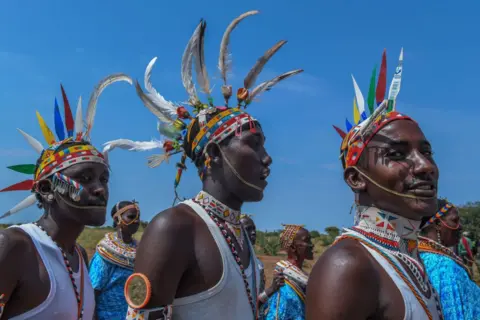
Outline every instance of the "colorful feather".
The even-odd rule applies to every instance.
[[[218,67],[225,85],[227,85],[227,79],[228,73],[231,68],[231,63],[229,49],[230,36],[232,32],[238,25],[242,20],[249,16],[258,14],[259,11],[254,10],[245,13],[241,15],[232,21],[229,25],[225,31],[221,41],[219,57]]]
[[[76,136],[75,140],[79,141],[82,138],[83,134],[83,128],[84,124],[83,119],[82,100],[82,97],[80,96],[78,101],[77,106],[75,121],[75,128]]]
[[[158,140],[144,141],[144,142],[128,140],[129,139],[118,139],[104,143],[104,147],[103,152],[109,152],[116,148],[118,148],[130,151],[146,151],[154,149],[163,149],[163,142]]]
[[[56,141],[54,136],[52,132],[38,111],[36,111],[37,118],[43,135],[48,145],[51,145],[55,143]]]
[[[353,75],[352,74],[352,78],[354,86],[355,96],[359,114],[362,120],[364,120],[367,118],[365,110],[365,103],[363,95]]]
[[[28,179],[30,180],[25,180],[21,182],[14,184],[1,190],[0,191],[0,192],[15,191],[29,191],[33,188],[34,182],[34,180]]]
[[[55,129],[56,133],[59,140],[59,141],[63,141],[65,138],[65,133],[64,126],[60,112],[58,104],[56,97],[55,100],[54,119]]]
[[[387,111],[391,111],[394,109],[397,97],[401,87],[401,83],[403,70],[403,48],[402,48],[400,53],[398,65],[395,71],[395,73],[389,89],[388,99],[389,101],[389,106],[387,110]]]
[[[296,70],[290,71],[282,74],[268,81],[266,81],[260,84],[253,89],[250,94],[247,101],[246,100],[247,104],[251,103],[255,97],[266,91],[270,91],[273,87],[274,86],[281,81],[298,74],[304,71],[302,69],[298,69]]]
[[[375,107],[375,86],[376,74],[377,66],[375,66],[370,80],[369,90],[367,100],[368,106],[370,113],[370,115],[373,114]]]
[[[177,108],[174,103],[166,100],[163,96],[158,93],[151,83],[151,73],[154,65],[157,59],[157,56],[150,61],[145,71],[144,80],[144,84],[147,91],[146,95],[150,99],[151,103],[150,105],[155,107],[155,110],[149,110],[153,113],[162,121],[166,123],[172,123],[176,119],[177,115]]]
[[[382,61],[376,89],[376,101],[377,105],[378,105],[383,102],[383,101],[385,97],[387,81],[386,76],[387,78],[387,65],[386,54],[386,50],[384,50],[382,56]]]
[[[355,96],[353,99],[353,116],[354,124],[357,125],[360,123],[360,115],[356,101],[356,100]]]
[[[333,125],[333,126],[336,131],[340,136],[343,140],[345,138],[346,134],[344,131],[337,127],[338,126]]]
[[[35,172],[35,167],[37,167],[33,164],[25,164],[23,165],[17,165],[6,167],[9,169],[20,173],[29,174],[34,174]]]
[[[182,82],[186,90],[189,97],[188,101],[193,107],[201,103],[198,97],[193,79],[193,65],[194,51],[197,45],[202,24],[203,21],[201,21],[197,27],[191,37],[186,47],[182,57],[181,72]]]
[[[35,204],[37,200],[35,194],[31,194],[26,198],[16,205],[11,209],[1,216],[0,215],[0,219],[2,219],[12,215],[22,210]]]
[[[17,129],[22,135],[30,145],[36,152],[40,154],[43,152],[44,148],[40,142],[36,139],[31,136],[20,129]]]
[[[73,116],[68,99],[64,89],[62,85],[61,84],[61,89],[64,106],[64,109],[65,123],[67,131],[68,137],[73,137],[74,127],[74,123]]]
[[[254,85],[259,75],[263,69],[266,64],[271,58],[281,47],[288,42],[284,40],[281,40],[275,44],[275,45],[265,52],[263,56],[258,59],[256,63],[246,76],[244,80],[244,88],[249,89]]]
[[[347,118],[345,119],[346,131],[348,132],[352,129],[353,125],[349,122]]]
[[[202,89],[205,94],[209,95],[211,94],[210,85],[207,72],[204,53],[204,43],[206,27],[206,23],[203,19],[200,25],[199,36],[197,44],[194,51],[194,55],[195,63],[194,62],[197,79],[197,83]]]
[[[112,84],[116,82],[123,81],[129,83],[131,86],[133,83],[132,79],[128,75],[121,73],[117,73],[119,74],[114,74],[107,77],[101,81],[95,88],[90,97],[87,109],[86,118],[86,124],[87,128],[86,129],[85,136],[90,137],[90,133],[93,126],[95,114],[96,114],[96,110],[98,99],[105,88]]]
[[[357,134],[362,135],[363,137],[363,135],[374,121],[379,115],[387,109],[388,105],[387,100],[383,100],[380,104],[375,110],[373,114],[363,122]]]

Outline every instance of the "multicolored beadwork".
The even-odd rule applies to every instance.
[[[80,280],[81,286],[80,293],[73,276],[74,273],[69,260],[64,250],[59,246],[57,242],[55,242],[42,226],[35,222],[34,224],[40,229],[55,243],[62,254],[64,261],[65,266],[69,274],[70,279],[72,283],[73,289],[76,297],[78,309],[78,315],[77,320],[83,320],[84,307],[83,302],[83,289],[84,279],[83,256],[80,251],[77,244],[75,246],[75,250],[79,258],[79,268],[81,275]]]
[[[423,226],[422,229],[426,228],[427,227],[432,224],[432,223],[438,219],[439,219],[445,215],[454,205],[450,203],[446,203],[443,207],[438,210],[436,214],[429,219]]]
[[[284,224],[284,229],[280,235],[280,241],[281,247],[283,250],[287,250],[293,243],[296,235],[298,232],[303,226],[303,225]]]
[[[125,268],[133,270],[135,261],[137,244],[136,240],[132,239],[132,243],[128,244],[119,239],[116,231],[111,233],[107,233],[103,239],[97,244],[96,250],[103,258],[112,263],[120,266]]]

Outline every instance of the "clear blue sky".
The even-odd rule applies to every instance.
[[[261,121],[268,138],[267,147],[273,159],[272,172],[263,202],[244,205],[244,211],[254,214],[259,229],[275,229],[282,223],[302,223],[319,230],[331,225],[346,226],[354,222],[349,210],[354,197],[343,181],[338,154],[340,139],[332,128],[332,123],[343,127],[345,116],[352,118],[353,88],[350,73],[354,74],[365,96],[372,67],[380,64],[382,49],[387,48],[389,82],[393,73],[401,46],[405,51],[403,82],[397,105],[398,109],[416,118],[433,144],[436,158],[441,171],[440,193],[456,203],[479,200],[477,160],[480,156],[478,147],[480,111],[477,99],[480,49],[478,40],[480,4],[439,1],[265,1],[112,1],[32,1],[9,1],[0,2],[0,94],[1,118],[0,167],[33,162],[36,156],[17,131],[17,126],[43,141],[34,110],[39,110],[53,129],[54,97],[61,99],[59,84],[63,83],[72,104],[82,95],[85,107],[93,86],[107,74],[123,72],[142,80],[145,67],[152,57],[159,56],[153,74],[154,86],[169,99],[182,102],[186,97],[179,75],[181,54],[200,17],[207,20],[206,56],[210,74],[216,77],[215,95],[220,102],[221,97],[216,64],[221,36],[231,19],[248,10],[258,9],[262,14],[246,19],[232,35],[234,85],[238,88],[244,75],[262,53],[280,39],[290,41],[269,64],[260,80],[296,68],[305,68],[305,73],[266,93],[260,101],[249,108],[250,112]],[[140,203],[142,218],[148,220],[156,213],[171,206],[175,168],[172,164],[150,170],[146,165],[147,153],[132,153],[120,150],[111,154],[112,169],[110,206],[120,200],[136,198]],[[99,146],[106,141],[118,138],[146,140],[156,136],[156,118],[144,108],[131,86],[120,82],[108,88],[100,98],[92,140]],[[183,196],[194,196],[201,186],[194,170],[188,170],[179,189]],[[0,194],[0,207],[3,213],[27,195],[21,192]],[[31,208],[4,222],[32,221],[40,215],[39,209]],[[5,168],[0,171],[1,186],[6,186],[25,177]]]

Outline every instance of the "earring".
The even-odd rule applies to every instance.
[[[207,169],[211,168],[211,159],[207,153],[206,156],[205,163],[204,163],[206,168],[209,168]]]
[[[439,229],[436,230],[437,236],[437,241],[439,244],[443,244],[442,243],[441,237]]]

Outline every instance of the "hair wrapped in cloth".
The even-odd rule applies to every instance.
[[[61,88],[64,106],[64,122],[62,119],[56,98],[54,104],[54,121],[56,138],[44,119],[37,110],[36,114],[40,128],[47,143],[46,148],[36,139],[22,130],[18,129],[29,144],[40,156],[36,164],[24,164],[7,167],[14,171],[32,176],[32,178],[15,184],[1,190],[0,192],[13,191],[36,191],[37,183],[42,180],[52,178],[52,183],[55,189],[69,194],[74,199],[78,199],[82,186],[68,177],[61,174],[59,172],[73,165],[84,162],[94,162],[107,164],[107,157],[90,144],[90,135],[94,121],[98,98],[106,87],[115,82],[124,81],[133,84],[131,78],[124,74],[115,74],[107,77],[100,82],[92,93],[88,104],[85,122],[83,118],[81,96],[79,99],[75,119],[72,113],[68,99],[63,86]],[[29,196],[0,217],[0,219],[9,216],[35,204],[37,200],[34,192]]]
[[[400,90],[403,68],[403,48],[400,54],[399,62],[392,81],[387,98],[385,99],[387,81],[386,66],[386,52],[384,51],[379,75],[376,87],[375,85],[376,73],[376,66],[372,74],[367,100],[370,115],[367,119],[365,108],[365,101],[363,96],[353,75],[352,78],[354,87],[353,112],[354,123],[352,124],[346,118],[346,132],[335,126],[333,127],[342,138],[341,151],[341,159],[344,167],[356,166],[364,150],[375,135],[384,127],[393,121],[405,119],[412,120],[409,116],[400,113],[395,110],[397,97]]]
[[[284,226],[284,229],[280,235],[280,243],[281,247],[283,250],[287,250],[292,245],[297,234],[300,229],[304,227],[304,225],[284,224],[281,225]]]
[[[267,62],[287,41],[280,41],[264,53],[257,61],[245,78],[243,87],[237,90],[235,106],[229,107],[229,101],[233,94],[232,86],[228,84],[228,75],[231,64],[228,47],[231,33],[241,21],[250,16],[256,15],[259,11],[250,11],[235,18],[227,28],[221,41],[218,65],[223,83],[221,88],[224,104],[220,106],[214,104],[210,82],[205,64],[204,45],[206,22],[201,20],[188,43],[183,54],[181,66],[181,79],[188,95],[187,104],[193,109],[189,112],[185,106],[167,100],[155,90],[150,81],[152,68],[157,58],[152,59],[145,70],[144,83],[146,92],[136,82],[136,91],[143,103],[158,119],[158,131],[165,140],[154,140],[147,142],[140,142],[124,139],[112,141],[105,144],[105,150],[120,148],[132,151],[140,151],[151,150],[156,148],[163,149],[163,154],[150,156],[148,160],[149,167],[156,167],[164,162],[168,162],[170,157],[176,154],[181,154],[180,160],[177,164],[177,173],[174,184],[177,199],[176,189],[180,181],[183,172],[186,168],[186,157],[190,158],[200,168],[199,173],[202,178],[205,170],[209,165],[209,157],[205,153],[207,145],[211,143],[219,144],[228,137],[241,134],[242,127],[246,125],[251,131],[256,131],[257,121],[244,110],[261,94],[272,89],[279,82],[303,71],[299,69],[287,72],[254,87],[257,78]],[[196,82],[208,99],[206,103],[200,101],[193,78],[193,70],[195,70]]]

